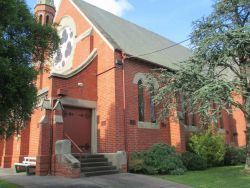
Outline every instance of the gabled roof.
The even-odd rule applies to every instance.
[[[157,34],[147,30],[144,28],[123,19],[108,12],[90,4],[82,0],[72,0],[73,2],[80,10],[94,25],[101,33],[111,44],[115,49],[121,50],[127,54],[134,56],[136,56],[147,53],[164,48],[170,46],[174,45],[175,43]],[[140,58],[153,63],[167,67],[174,70],[178,67],[175,65],[180,62],[189,58],[192,54],[190,50],[180,45],[176,46],[160,52],[140,57]]]

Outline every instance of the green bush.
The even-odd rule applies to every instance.
[[[175,148],[165,144],[155,144],[149,149],[146,156],[145,157],[145,164],[148,166],[154,167],[156,170],[158,174],[169,174],[173,171],[175,171],[178,169],[183,169],[183,173],[185,169],[180,157],[176,152]]]
[[[181,157],[182,161],[185,167],[189,170],[205,170],[207,167],[207,163],[205,159],[198,155],[194,153],[190,152],[186,152],[181,155]]]
[[[209,129],[201,133],[191,136],[189,140],[188,146],[191,152],[195,153],[200,156],[206,160],[208,166],[218,166],[223,164],[225,151],[224,140],[224,135],[220,134],[218,134],[211,128],[209,128]]]
[[[224,165],[235,165],[244,164],[246,161],[246,148],[240,148],[229,145],[227,145],[226,148],[226,150],[224,158]]]
[[[183,175],[185,173],[186,169],[181,168],[177,168],[177,169],[170,171],[170,173],[168,174],[173,175]]]
[[[174,148],[165,144],[154,144],[148,151],[144,152],[134,153],[130,162],[130,168],[129,168],[131,172],[142,172],[146,174],[183,174],[185,170],[185,168],[180,157],[176,152]],[[138,162],[138,160],[142,160],[144,162]]]
[[[157,171],[154,167],[145,165],[143,170],[143,174],[154,175],[159,173]]]
[[[145,167],[144,162],[144,160],[140,159],[133,159],[135,160],[130,160],[129,163],[129,171],[132,172],[139,173],[143,172]]]
[[[139,160],[144,159],[145,156],[147,152],[145,151],[141,151],[143,152],[136,152],[132,153],[132,159],[135,160]]]

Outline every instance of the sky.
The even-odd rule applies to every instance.
[[[192,23],[197,20],[211,13],[214,0],[84,0],[106,10],[114,14],[152,31],[161,35],[175,42],[180,42],[186,40],[189,36],[192,31]],[[30,8],[32,11],[37,0],[25,0]],[[57,5],[60,0],[54,0],[56,5]],[[188,47],[188,42],[182,44]]]

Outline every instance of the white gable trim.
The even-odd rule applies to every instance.
[[[105,37],[97,28],[88,18],[79,8],[72,0],[70,0],[70,2],[74,7],[87,21],[94,29],[101,37],[105,42],[111,49],[112,51],[116,51],[115,50],[113,46]]]
[[[64,74],[62,73],[52,72],[51,74],[52,78],[53,76],[55,77],[64,78],[62,79],[67,79],[74,76],[80,72],[88,66],[94,59],[97,55],[97,49],[95,48],[89,55],[86,60],[85,60],[76,68],[75,69],[68,72]]]
[[[58,10],[60,9],[61,4],[62,0],[57,0],[59,1],[58,6],[56,9],[55,16],[54,17],[54,21],[57,16],[59,12]]]
[[[93,28],[92,27],[85,32],[81,34],[79,34],[81,35],[76,38],[76,43],[77,43],[83,40],[87,37],[91,35],[92,35]]]

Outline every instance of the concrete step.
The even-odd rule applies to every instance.
[[[83,175],[88,177],[91,176],[103,175],[119,173],[115,166],[114,165],[113,167],[111,162],[108,162],[108,160],[104,155],[100,154],[93,154],[95,155],[89,154],[73,154],[75,158],[76,158],[80,161],[81,165],[81,171]]]
[[[93,167],[83,167],[81,168],[81,172],[87,173],[86,172],[101,171],[102,171],[106,170],[104,171],[109,170],[116,170],[116,167],[114,166],[97,166]]]
[[[81,163],[81,167],[90,167],[105,166],[112,166],[112,163],[110,162],[89,162],[85,163]]]
[[[96,162],[106,162],[109,160],[106,158],[81,158],[80,161],[82,163]]]
[[[98,171],[88,172],[84,172],[83,175],[87,177],[94,176],[105,175],[112,174],[116,174],[120,172],[117,170],[105,170],[103,171]]]
[[[74,157],[78,159],[83,158],[104,158],[104,155],[100,154],[84,154],[78,153],[80,154],[73,154]]]

